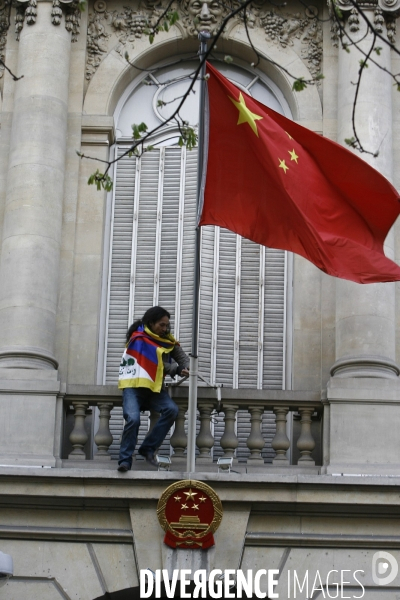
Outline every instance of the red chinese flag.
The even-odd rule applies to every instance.
[[[316,134],[273,111],[243,92],[208,64],[208,91],[209,113],[208,152],[204,198],[199,225],[219,225],[262,245],[292,251],[306,258],[323,271],[331,275],[361,283],[400,281],[400,267],[385,256],[383,249],[384,240],[400,212],[399,194],[383,176],[354,154],[341,146]]]

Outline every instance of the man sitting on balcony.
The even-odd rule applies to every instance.
[[[151,432],[147,435],[138,451],[153,466],[158,466],[154,456],[176,418],[178,413],[178,407],[165,390],[164,377],[169,374],[172,378],[176,375],[189,376],[189,359],[170,332],[170,314],[162,307],[156,306],[147,310],[142,319],[135,321],[127,331],[127,344],[122,359],[119,372],[119,388],[123,390],[123,414],[125,422],[120,449],[118,471],[125,472],[132,468],[132,455],[135,449],[140,421],[140,411],[151,410],[160,413],[160,417]]]

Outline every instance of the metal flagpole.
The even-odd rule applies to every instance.
[[[187,463],[187,472],[195,472],[196,425],[197,413],[198,358],[198,340],[199,306],[200,264],[200,250],[201,232],[200,227],[197,227],[195,241],[195,263],[194,284],[193,305],[192,328],[192,346],[190,358],[189,392],[188,407]],[[197,210],[199,207],[203,169],[204,127],[205,91],[205,84],[206,65],[205,61],[200,72],[200,96],[199,119],[198,142],[198,164],[197,187]],[[199,52],[200,60],[203,58],[207,50],[207,40],[211,37],[209,31],[203,31],[199,33],[200,47]]]

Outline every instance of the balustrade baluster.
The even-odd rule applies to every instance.
[[[276,419],[276,432],[273,440],[271,444],[276,453],[276,455],[273,460],[273,464],[282,466],[289,465],[289,461],[287,457],[287,451],[290,446],[290,441],[286,433],[287,415],[289,411],[289,407],[274,407],[273,409]]]
[[[69,440],[73,448],[68,457],[69,459],[78,460],[85,460],[86,456],[83,449],[88,439],[88,435],[85,429],[85,425],[86,411],[88,407],[88,402],[76,401],[72,403],[74,410],[74,428],[69,436]]]
[[[311,466],[315,465],[315,461],[312,459],[311,454],[315,446],[315,442],[312,436],[311,429],[311,424],[312,420],[311,417],[315,409],[311,407],[303,407],[298,409],[301,416],[300,425],[301,423],[301,434],[297,442],[297,446],[301,455],[297,463],[303,466]]]
[[[197,447],[199,448],[200,454],[196,459],[196,463],[201,464],[212,463],[212,459],[211,450],[214,444],[214,438],[211,433],[211,414],[214,408],[214,404],[211,402],[204,402],[199,399],[198,408],[200,415],[200,430],[196,440]]]
[[[264,407],[256,406],[249,406],[248,410],[251,416],[251,429],[250,434],[247,440],[247,446],[249,449],[251,454],[247,461],[247,465],[257,466],[261,466],[265,463],[260,453],[265,445],[265,441],[262,435],[261,429],[262,417],[264,411]]]
[[[110,413],[113,407],[113,403],[109,402],[98,402],[98,406],[100,414],[99,417],[99,427],[97,432],[95,435],[94,440],[97,446],[97,452],[94,456],[94,460],[106,461],[111,460],[111,456],[108,452],[108,450],[113,441],[113,437],[110,431],[109,423],[110,419]]]
[[[225,415],[224,420],[225,426],[224,433],[220,441],[221,448],[224,450],[224,457],[234,457],[234,454],[239,442],[238,443],[238,438],[235,432],[235,421],[236,411],[240,408],[236,405],[225,404],[224,402],[223,407],[223,411]]]
[[[187,446],[187,437],[185,431],[185,416],[187,409],[187,401],[175,399],[176,405],[177,403],[179,409],[177,418],[176,418],[174,431],[170,439],[170,443],[174,451],[171,461],[173,462],[185,460],[185,450]]]

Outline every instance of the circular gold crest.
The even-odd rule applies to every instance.
[[[201,540],[214,533],[218,528],[222,520],[223,512],[221,501],[213,489],[205,483],[194,480],[182,480],[171,485],[164,491],[158,503],[157,514],[161,527],[178,541],[184,539]]]

